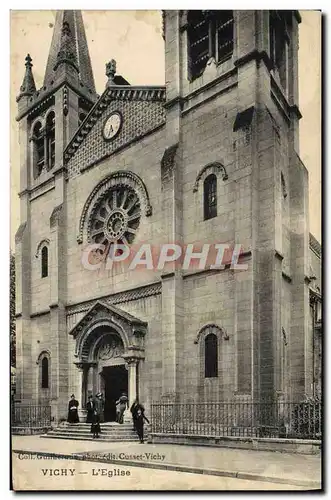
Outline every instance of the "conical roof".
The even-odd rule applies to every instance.
[[[44,86],[48,87],[51,82],[56,82],[56,69],[61,62],[71,63],[77,70],[79,74],[79,80],[90,90],[95,93],[95,85],[86,37],[82,15],[81,11],[77,10],[65,10],[56,12],[54,29],[46,69],[44,80]]]
[[[29,53],[26,57],[25,60],[25,66],[26,68],[25,73],[22,84],[20,88],[20,92],[18,98],[16,99],[19,99],[24,96],[32,96],[36,90],[35,82],[34,79],[32,71],[32,60]]]

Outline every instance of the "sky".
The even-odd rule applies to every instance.
[[[83,16],[97,92],[101,95],[106,85],[105,64],[111,59],[117,60],[117,73],[122,75],[133,85],[164,85],[164,44],[161,34],[162,27],[160,11],[145,10],[135,11],[83,11]],[[319,241],[321,237],[321,41],[321,17],[318,11],[301,11],[302,21],[299,30],[299,107],[303,117],[300,122],[300,155],[309,172],[309,202],[310,230]],[[10,108],[11,112],[10,135],[11,181],[11,247],[14,248],[14,236],[19,224],[19,200],[17,194],[19,190],[19,164],[18,125],[15,119],[17,112],[16,97],[23,79],[25,68],[24,63],[25,55],[29,52],[33,60],[33,71],[37,89],[42,86],[45,68],[53,30],[55,11],[39,11],[11,11],[11,24],[10,37],[11,51]]]

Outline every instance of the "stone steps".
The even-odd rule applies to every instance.
[[[91,424],[83,423],[72,424],[64,423],[42,435],[41,437],[59,439],[86,440],[94,440],[93,436],[90,431]],[[124,424],[120,425],[115,423],[101,423],[101,432],[98,439],[102,441],[111,442],[134,442],[138,441],[138,437],[132,427],[132,424]]]

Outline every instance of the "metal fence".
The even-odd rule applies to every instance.
[[[12,405],[12,427],[37,428],[47,428],[51,427],[51,406],[47,405],[24,405],[16,403]]]
[[[152,403],[152,415],[151,432],[167,434],[171,433],[189,435],[196,435],[216,437],[229,436],[316,439],[321,439],[322,433],[322,407],[321,402],[312,401],[294,402],[234,402],[186,403]]]

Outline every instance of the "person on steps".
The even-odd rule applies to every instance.
[[[71,400],[69,401],[68,408],[68,417],[67,419],[68,423],[79,423],[78,410],[79,403],[78,402],[75,398],[75,396],[73,393],[71,396]]]
[[[94,409],[92,418],[91,429],[91,433],[93,433],[93,439],[95,438],[99,438],[99,434],[101,433],[100,422],[100,416],[97,410],[95,409]]]
[[[145,411],[144,407],[139,402],[138,396],[131,406],[130,411],[132,415],[133,423],[133,430],[136,431],[136,415],[139,408],[140,408],[144,411]]]
[[[93,397],[91,394],[88,398],[88,401],[86,405],[87,415],[86,423],[92,423],[93,416],[94,412],[94,404]]]
[[[121,397],[116,402],[116,419],[119,424],[123,424],[123,420],[124,412],[127,408],[128,406],[128,399],[126,394],[124,393],[122,393]]]
[[[145,420],[148,424],[150,423],[147,417],[145,416],[143,407],[140,405],[136,412],[135,427],[141,444],[145,443],[144,442],[144,422]]]

